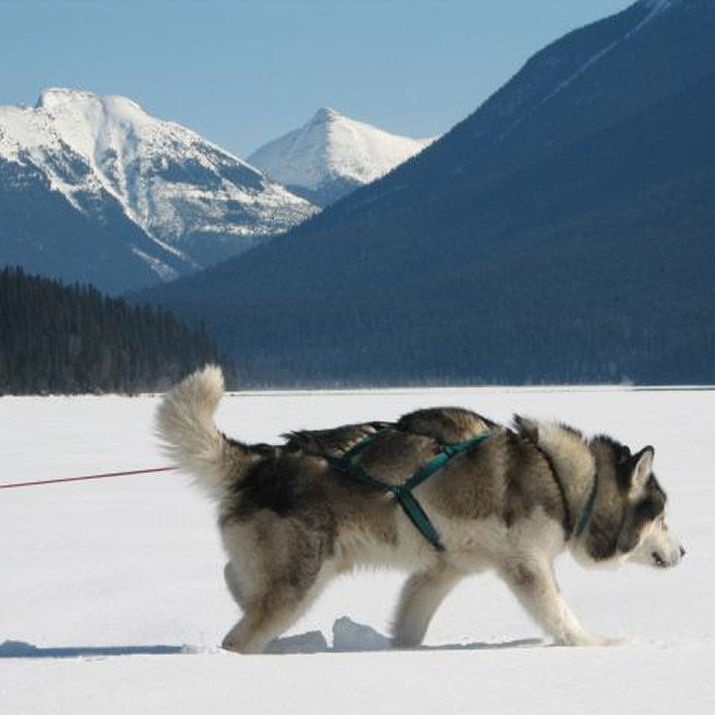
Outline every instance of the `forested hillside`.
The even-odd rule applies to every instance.
[[[335,384],[588,382],[715,383],[715,81],[715,4],[711,0],[641,1],[617,15],[572,32],[534,55],[520,72],[450,132],[385,177],[358,190],[278,239],[207,271],[142,293],[141,299],[159,301],[191,320],[206,319],[229,353],[240,361],[243,376],[271,384]]]
[[[163,389],[197,366],[209,361],[222,363],[230,375],[232,368],[221,357],[217,348],[202,329],[191,330],[168,310],[130,305],[122,299],[109,298],[90,286],[67,286],[45,278],[26,275],[21,268],[6,268],[0,272],[0,394],[115,392],[127,393]]]

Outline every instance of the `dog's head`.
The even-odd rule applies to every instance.
[[[597,506],[593,517],[595,536],[610,523],[610,540],[614,557],[619,561],[628,561],[660,568],[675,566],[684,557],[685,551],[666,523],[667,496],[653,473],[654,449],[650,445],[633,454],[629,448],[606,437],[598,437],[590,443],[596,460],[599,481],[603,481],[603,504]]]
[[[586,520],[583,534],[572,540],[571,551],[584,565],[617,566],[625,560],[661,568],[677,565],[686,552],[666,525],[667,497],[653,473],[654,448],[649,446],[634,454],[628,447],[605,435],[587,441],[579,431],[562,424],[544,423],[515,415],[514,425],[518,432],[546,452],[560,479],[582,484],[596,484],[596,497],[591,511],[587,503],[578,506]],[[580,515],[576,512],[574,519],[580,522]]]

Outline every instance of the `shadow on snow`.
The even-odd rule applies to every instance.
[[[345,616],[336,620],[333,626],[333,642],[331,647],[322,632],[316,631],[280,638],[271,642],[266,649],[266,654],[351,653],[393,650],[390,639],[369,626],[356,623]],[[214,648],[202,648],[180,645],[46,647],[41,648],[21,641],[6,641],[0,645],[0,658],[71,658],[140,655],[193,654],[218,650]],[[429,651],[487,650],[516,648],[542,645],[542,640],[535,638],[490,643],[481,642],[437,645],[424,645],[414,650]]]
[[[156,655],[175,654],[188,652],[184,646],[157,645],[133,646],[86,646],[64,647],[38,647],[25,642],[7,640],[0,644],[0,658],[66,658],[99,657],[133,655]]]

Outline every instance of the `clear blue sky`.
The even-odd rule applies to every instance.
[[[150,0],[0,0],[0,104],[34,104],[41,89],[50,86],[69,86],[106,94],[122,94],[137,100],[151,115],[180,122],[243,158],[263,143],[304,123],[321,106],[330,106],[345,114],[397,133],[420,137],[442,133],[475,109],[485,98],[513,75],[532,53],[572,29],[621,10],[633,3],[629,0],[243,0],[226,1]]]

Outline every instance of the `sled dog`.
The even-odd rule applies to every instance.
[[[686,553],[665,523],[666,496],[652,472],[654,449],[648,446],[635,453],[607,435],[587,439],[572,427],[515,416],[512,427],[502,426],[463,408],[430,408],[407,414],[395,423],[365,423],[326,430],[289,433],[283,445],[245,444],[222,435],[212,417],[225,388],[220,368],[208,366],[185,379],[165,395],[157,411],[157,433],[168,455],[217,501],[220,533],[228,558],[224,571],[227,587],[242,611],[242,618],[225,636],[223,648],[244,653],[257,653],[298,619],[332,577],[362,565],[397,567],[409,573],[396,609],[392,637],[396,648],[420,645],[435,611],[453,586],[467,575],[491,568],[501,577],[537,623],[561,645],[596,645],[608,642],[586,631],[567,605],[556,583],[552,561],[565,548],[584,566],[619,565],[627,560],[659,568],[675,566]],[[477,435],[485,436],[477,445],[455,454],[415,488],[413,495],[440,537],[440,548],[429,542],[390,492],[378,489],[340,468],[339,458],[351,453],[356,470],[386,485],[400,485],[443,449],[444,444],[464,443]]]

